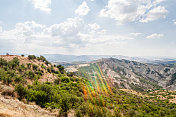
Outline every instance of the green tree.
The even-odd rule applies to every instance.
[[[32,66],[33,70],[37,70],[38,66],[34,64],[32,64]]]
[[[62,95],[60,100],[60,104],[61,110],[60,111],[60,115],[64,115],[62,116],[66,117],[69,115],[67,114],[70,109],[71,109],[70,96],[69,94],[65,93],[63,94]]]
[[[36,59],[36,56],[34,55],[28,55],[28,59],[31,60]]]
[[[27,89],[23,86],[21,85],[23,84],[20,84],[15,87],[15,92],[16,90],[19,96],[20,101],[21,99],[25,98],[25,97],[27,94]]]
[[[45,107],[45,104],[50,101],[48,101],[48,96],[46,92],[45,91],[41,91],[40,89],[40,91],[34,90],[30,90],[27,96],[27,98],[29,101],[33,101],[37,103],[36,104],[40,105],[41,107]]]
[[[70,78],[65,76],[66,77],[61,77],[61,82],[66,83],[70,82]]]
[[[57,66],[57,67],[61,74],[64,74],[65,70],[64,72],[64,66],[60,65]]]

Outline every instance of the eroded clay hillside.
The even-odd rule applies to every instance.
[[[133,61],[123,60],[125,59],[120,60],[112,58],[109,58],[105,59],[101,59],[95,62],[90,63],[89,65],[80,67],[81,66],[77,66],[78,71],[78,74],[82,74],[83,76],[87,76],[88,78],[97,79],[105,79],[110,84],[117,87],[118,88],[132,89],[142,91],[146,90],[159,89],[163,88],[164,89],[172,90],[176,90],[176,65],[171,64],[173,65],[151,64],[146,64]]]
[[[174,65],[163,65],[145,64],[133,61],[124,60],[120,60],[111,58],[112,59],[103,59],[99,61],[98,62],[99,65],[103,72],[106,76],[110,76],[114,79],[114,83],[117,83],[119,86],[124,85],[125,88],[128,88],[136,86],[137,87],[145,88],[150,89],[154,87],[156,88],[159,86],[165,89],[174,90],[176,90],[176,81],[175,83],[176,77],[176,66]]]

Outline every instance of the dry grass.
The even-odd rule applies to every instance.
[[[53,113],[49,111],[43,109],[36,105],[31,105],[25,104],[22,102],[18,100],[11,97],[5,97],[1,95],[0,96],[0,117],[53,117],[57,116],[58,113]]]
[[[143,94],[139,92],[133,91],[135,90],[127,89],[119,89],[125,92],[133,94],[138,96],[145,97],[150,97],[147,95]]]
[[[24,57],[16,55],[0,55],[0,58],[2,58],[8,61],[14,60],[12,59],[15,58],[15,57],[19,59],[20,63],[20,64],[24,64],[27,68],[27,64],[31,63],[36,65],[39,66],[40,69],[43,70],[44,74],[41,78],[41,79],[38,80],[41,82],[47,82],[45,81],[53,82],[55,78],[56,80],[57,77],[56,76],[50,73],[47,72],[49,71],[45,70],[47,69],[41,68],[42,63],[46,68],[48,67],[52,67],[49,65],[47,66],[44,62],[36,60],[37,59],[33,60],[29,60],[28,57]],[[28,84],[32,84],[32,81],[31,80],[27,80]]]
[[[161,92],[162,91],[158,92],[160,91],[153,91],[155,92],[150,92],[150,94],[154,93],[158,93],[155,95],[160,98],[158,99],[165,100],[166,100],[168,96],[170,96],[175,97],[173,99],[169,99],[170,104],[171,103],[175,103],[176,105],[176,95],[174,95],[162,96],[162,94],[166,94],[166,92],[165,91]],[[135,90],[127,89],[119,89],[128,93],[129,93],[142,97],[153,97],[155,96],[151,96],[144,94],[143,94],[139,92],[133,91]],[[167,91],[170,92],[175,92],[173,91]]]

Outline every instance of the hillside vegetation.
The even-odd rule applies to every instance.
[[[1,85],[5,85],[10,88],[4,89],[2,87],[1,93],[2,95],[17,98],[27,104],[33,102],[43,108],[50,110],[56,109],[58,112],[58,116],[65,116],[63,117],[71,116],[84,117],[82,116],[93,117],[129,117],[138,116],[136,117],[153,116],[157,117],[166,116],[176,116],[176,104],[170,103],[168,99],[162,99],[158,98],[157,94],[149,96],[143,96],[137,95],[124,91],[117,89],[104,78],[102,78],[101,74],[97,74],[98,77],[90,78],[92,77],[87,78],[86,74],[81,75],[83,76],[78,76],[73,73],[69,73],[65,72],[64,67],[60,65],[56,66],[47,61],[43,56],[38,57],[31,55],[27,57],[21,56],[0,56],[0,80],[2,83]],[[27,114],[23,116],[28,116]]]

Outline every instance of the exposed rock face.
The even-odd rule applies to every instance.
[[[112,83],[121,88],[133,89],[137,88],[143,90],[151,89],[155,88],[159,88],[159,87],[170,90],[176,90],[176,65],[161,65],[149,64],[145,64],[133,61],[124,60],[120,60],[111,58],[107,59],[102,59],[97,61],[96,64],[98,64],[103,73],[106,77],[107,79],[111,78]]]
[[[25,104],[17,99],[11,97],[5,96],[0,95],[0,116],[5,117],[56,117],[57,115],[57,113],[52,113],[49,111],[45,110],[40,107],[36,105],[31,105]]]
[[[33,105],[22,103],[24,102],[20,101],[15,97],[10,97],[15,95],[13,95],[14,91],[14,88],[3,84],[4,83],[0,82],[0,117],[56,117],[58,115],[58,111],[54,113],[47,110],[43,109],[40,107],[34,104]]]

